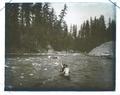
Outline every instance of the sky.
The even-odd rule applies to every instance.
[[[115,19],[115,8],[113,4],[108,2],[109,3],[105,2],[107,3],[103,2],[105,3],[101,2],[97,3],[93,2],[89,3],[85,3],[81,2],[82,3],[78,2],[80,3],[74,2],[71,3],[69,2],[66,3],[67,4],[67,13],[64,19],[67,23],[70,28],[71,23],[72,24],[77,24],[78,28],[79,28],[82,23],[86,20],[89,20],[91,16],[93,19],[96,15],[97,19],[98,17],[99,19],[100,15],[104,15],[106,24],[108,23],[108,19],[110,18]],[[64,6],[65,3],[60,3],[61,2],[57,3],[58,2],[54,3],[51,3],[51,5],[55,10],[56,14],[59,15],[61,10],[62,8],[63,10]]]

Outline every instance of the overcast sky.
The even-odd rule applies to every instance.
[[[84,2],[80,3],[80,2],[78,3],[74,2],[76,3],[72,2],[72,3],[67,2],[66,5],[67,3],[67,15],[65,16],[65,20],[69,26],[72,24],[77,24],[80,28],[80,25],[86,20],[91,18],[89,17],[93,17],[93,19],[96,15],[96,17],[100,17],[100,15],[104,15],[106,23],[108,23],[108,21],[109,17],[113,19],[115,19],[115,8],[113,4],[109,3],[101,3],[103,2],[99,3],[82,3]],[[59,15],[61,10],[62,8],[63,10],[64,6],[65,3],[51,3],[51,5],[55,10],[56,14]]]

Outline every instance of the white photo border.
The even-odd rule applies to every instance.
[[[120,52],[120,48],[119,50],[120,46],[120,25],[119,27],[120,23],[120,8],[118,7],[116,7],[116,72],[115,70],[116,74],[116,81],[115,85],[116,83],[115,91],[40,91],[42,92],[38,91],[37,92],[35,91],[4,91],[5,83],[4,85],[5,81],[5,76],[4,72],[5,72],[4,68],[5,62],[5,7],[4,7],[6,2],[16,3],[31,2],[108,2],[113,1],[111,2],[116,2],[116,5],[119,6],[120,6],[120,0],[33,0],[35,1],[31,0],[0,0],[0,31],[1,29],[0,34],[0,95],[57,95],[55,94],[62,95],[81,95],[79,94],[84,95],[120,95],[120,73],[119,75],[120,71],[120,58],[119,60]]]

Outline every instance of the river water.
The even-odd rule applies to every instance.
[[[48,90],[57,91],[55,90],[62,91],[69,91],[67,90],[74,91],[110,91],[115,89],[115,65],[114,60],[110,58],[100,57],[87,56],[87,55],[77,53],[73,53],[71,54],[53,54],[49,55],[49,54],[40,55],[36,55],[28,56],[29,55],[23,56],[6,56],[5,65],[5,90],[13,90],[18,91],[16,90],[25,91],[50,91]],[[70,70],[70,80],[68,80],[62,76],[60,74],[60,70],[61,68],[60,63],[66,64],[69,66]]]

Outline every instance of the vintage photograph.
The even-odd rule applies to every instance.
[[[66,2],[68,3],[60,2],[42,2],[34,3],[6,3],[5,6],[5,91],[115,91],[115,57],[116,33],[116,9],[114,5],[109,2],[105,3],[101,2],[100,3],[96,2]]]

